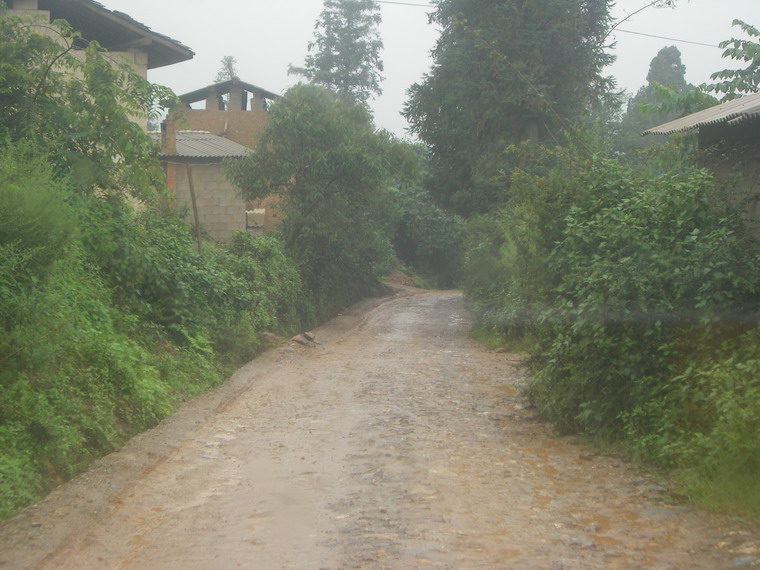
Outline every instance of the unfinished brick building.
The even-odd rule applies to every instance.
[[[187,220],[198,229],[202,228],[211,239],[223,242],[229,241],[235,231],[258,232],[273,228],[279,221],[279,213],[274,198],[246,203],[239,190],[224,176],[224,161],[244,157],[254,148],[267,119],[267,102],[279,98],[276,94],[233,78],[180,96],[183,107],[170,114],[162,125],[160,157],[167,175],[167,185],[174,193],[178,208],[186,213]],[[192,109],[191,104],[205,102],[205,109]]]

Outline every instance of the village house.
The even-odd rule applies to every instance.
[[[720,180],[733,190],[733,199],[744,207],[746,218],[756,224],[760,223],[760,93],[754,93],[703,110],[647,130],[644,135],[656,134],[663,135],[696,132],[703,166],[708,169]]]
[[[92,0],[6,0],[8,15],[27,18],[40,25],[40,33],[46,33],[44,25],[59,19],[65,20],[82,35],[82,41],[96,41],[115,58],[130,63],[138,74],[146,80],[148,70],[174,64],[192,59],[194,54],[191,49],[177,41],[154,31],[121,12],[109,10],[99,3]],[[140,124],[147,129],[147,118],[140,118]]]
[[[210,239],[222,242],[229,241],[236,230],[256,233],[273,228],[279,222],[279,210],[273,205],[274,199],[246,202],[238,189],[224,175],[224,161],[243,157],[255,147],[258,137],[267,120],[267,104],[280,96],[235,78],[179,96],[183,107],[172,112],[162,124],[161,135],[153,134],[155,140],[161,140],[160,158],[167,176],[167,184],[175,196],[178,209],[185,213],[187,219],[198,231],[202,228]],[[203,109],[193,109],[190,105],[201,102],[205,105]]]
[[[229,81],[213,84],[180,97],[183,108],[172,113],[162,125],[162,133],[151,133],[152,138],[160,145],[159,157],[164,167],[167,185],[174,194],[177,208],[197,231],[205,230],[207,237],[217,241],[229,241],[235,231],[259,232],[273,227],[278,223],[279,211],[271,206],[269,201],[245,202],[238,189],[224,177],[224,161],[243,157],[255,146],[257,137],[266,122],[268,101],[276,99],[279,95],[235,78]],[[47,34],[52,32],[46,25],[55,20],[65,20],[82,35],[82,48],[90,41],[96,41],[116,60],[129,63],[139,76],[147,80],[149,70],[190,60],[195,55],[191,49],[177,41],[158,33],[124,13],[110,10],[100,3],[92,0],[6,0],[7,14],[31,20],[39,26],[40,33]],[[147,130],[147,117],[134,117],[135,121]],[[192,105],[204,101],[205,109],[193,109]]]
[[[176,130],[174,121],[163,121],[161,133],[150,133],[161,146],[159,157],[165,170],[167,185],[174,195],[176,207],[195,229],[200,242],[200,232],[205,230],[207,237],[217,241],[229,241],[235,231],[245,231],[254,221],[247,219],[246,205],[239,190],[224,176],[224,162],[229,159],[241,158],[252,150],[226,138],[203,131]],[[258,226],[263,226],[263,219],[258,221]]]

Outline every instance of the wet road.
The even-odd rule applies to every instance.
[[[575,439],[555,437],[518,395],[521,374],[518,356],[489,352],[468,338],[469,321],[461,295],[455,292],[411,292],[376,305],[368,311],[349,314],[317,331],[318,346],[281,346],[246,366],[218,391],[188,404],[177,415],[98,464],[90,473],[61,488],[40,504],[0,528],[0,567],[197,569],[220,568],[549,568],[727,568],[751,562],[758,538],[735,522],[669,503],[663,486],[618,458],[594,452]]]

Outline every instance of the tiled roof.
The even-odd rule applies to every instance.
[[[168,154],[160,153],[160,158],[188,158],[219,159],[241,157],[251,153],[251,149],[223,137],[200,131],[176,131],[176,153]],[[162,136],[157,132],[151,132],[150,136],[159,144]]]
[[[273,100],[279,98],[280,96],[270,91],[252,84],[244,82],[236,78],[204,87],[195,91],[179,95],[180,100],[184,103],[189,104],[205,100],[210,94],[219,95],[229,93],[233,87],[240,87],[251,93],[257,93],[267,99]]]
[[[748,119],[760,117],[760,93],[754,93],[695,113],[647,130],[643,132],[644,135],[651,134],[662,134],[666,135],[685,132],[705,126],[721,123],[734,125]]]
[[[190,48],[167,36],[156,32],[122,12],[110,10],[96,0],[39,0],[39,10],[50,10],[52,19],[65,19],[88,40],[96,40],[104,47],[112,51],[121,51],[130,47],[142,47],[148,55],[148,68],[151,69],[177,63],[191,59],[195,55]]]

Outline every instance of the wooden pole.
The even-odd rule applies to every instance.
[[[199,222],[199,216],[192,172],[192,165],[189,163],[185,163],[193,212],[195,230],[195,234],[198,252],[201,253],[202,247],[200,223]]]

